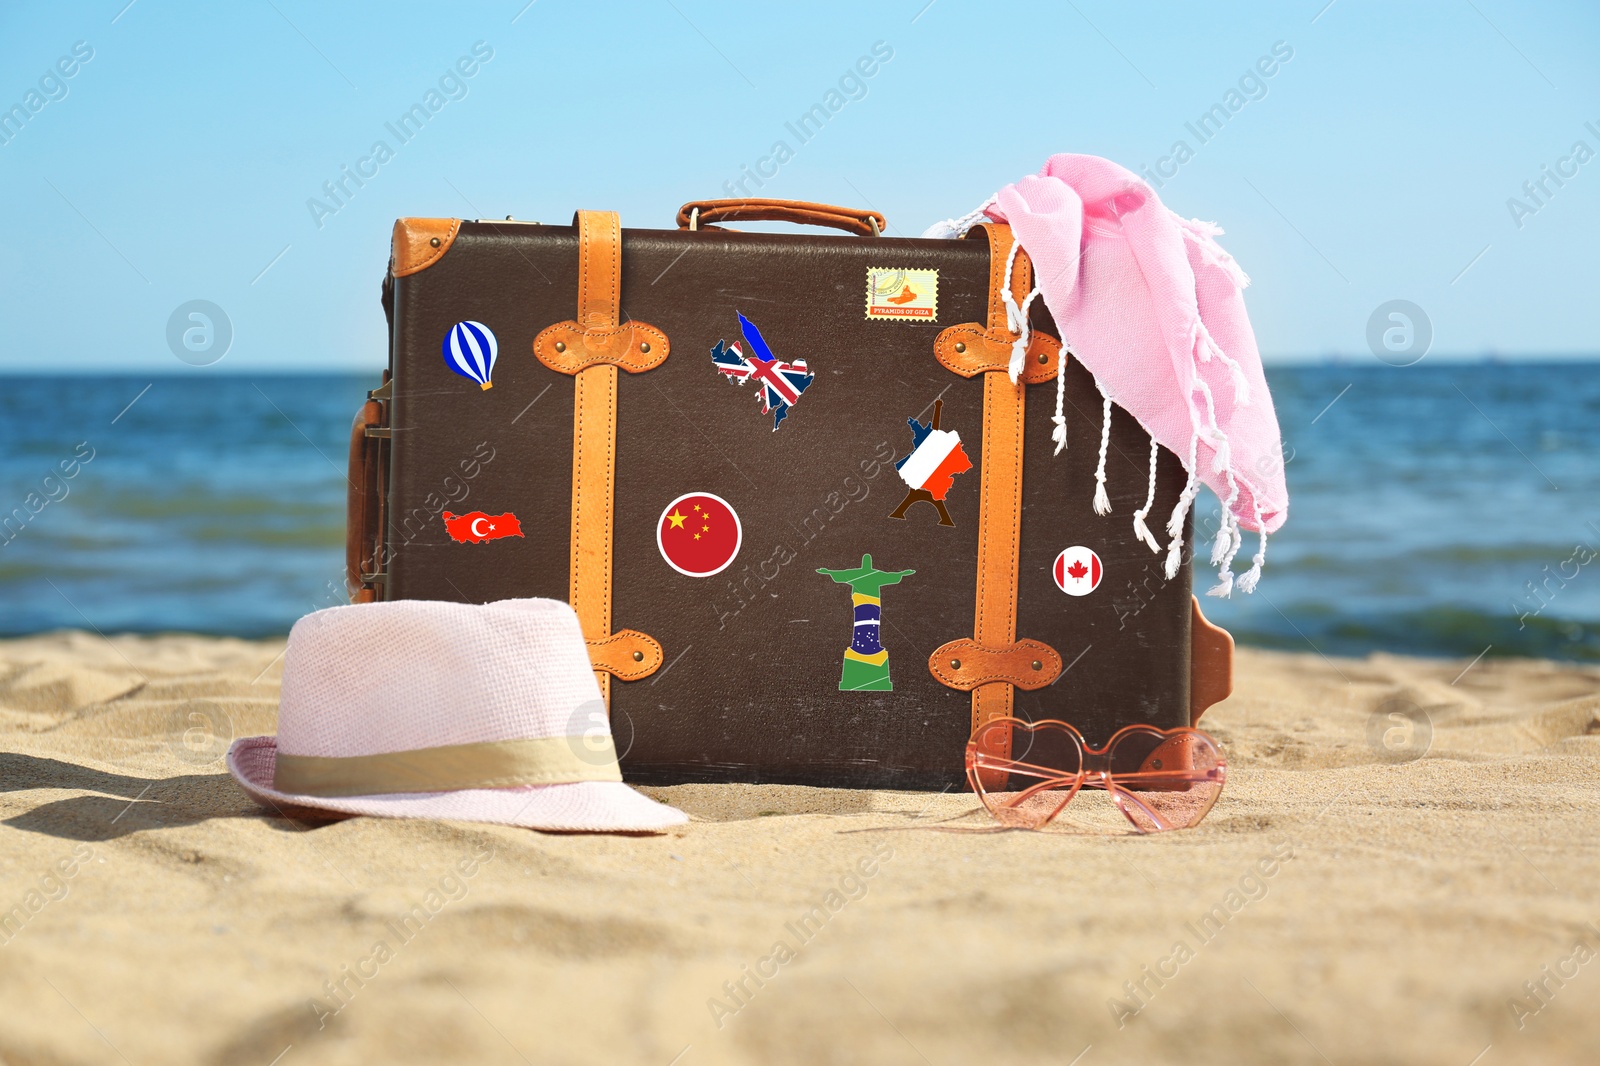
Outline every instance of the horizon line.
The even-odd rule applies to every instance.
[[[62,367],[0,366],[0,377],[160,376],[165,377],[187,376],[198,372],[211,376],[238,378],[253,376],[343,376],[382,373],[387,366],[296,366],[255,369],[226,367],[180,367],[151,364],[147,366],[104,366]],[[1496,352],[1432,354],[1403,368],[1385,363],[1368,353],[1331,353],[1316,355],[1281,355],[1263,359],[1264,368],[1335,366],[1361,370],[1360,363],[1368,363],[1371,369],[1406,369],[1435,362],[1457,365],[1488,365],[1556,363],[1566,364],[1600,362],[1600,350],[1579,352],[1504,353]]]

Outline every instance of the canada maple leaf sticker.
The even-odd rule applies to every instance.
[[[1083,546],[1073,546],[1062,551],[1057,557],[1053,566],[1053,577],[1059,589],[1071,596],[1084,596],[1093,591],[1101,582],[1103,575],[1101,560],[1093,550]]]

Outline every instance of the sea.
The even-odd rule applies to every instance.
[[[1268,541],[1266,574],[1255,594],[1203,600],[1207,614],[1246,644],[1340,656],[1387,652],[1454,658],[1521,656],[1600,661],[1600,362],[1503,362],[1269,367],[1268,378],[1283,430],[1290,507],[1287,525]],[[345,601],[342,548],[349,423],[375,375],[0,376],[0,636],[76,628],[104,634],[182,632],[259,637],[282,634],[304,613]],[[1202,494],[1201,523],[1215,528],[1216,500]],[[1247,534],[1239,569],[1255,549],[1255,535]],[[1196,589],[1213,584],[1199,559]]]

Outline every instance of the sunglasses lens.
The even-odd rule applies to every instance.
[[[1190,732],[1165,735],[1153,729],[1138,729],[1119,735],[1110,753],[1114,800],[1140,831],[1151,832],[1192,827],[1202,820],[1219,797],[1225,778],[1225,760],[1215,744],[1203,734]]]
[[[1051,820],[1073,795],[1081,775],[1082,751],[1076,737],[1056,722],[1042,722],[1036,726],[1011,719],[999,719],[980,729],[969,746],[968,767],[973,789],[989,811],[1001,824],[1023,828],[1036,828]]]

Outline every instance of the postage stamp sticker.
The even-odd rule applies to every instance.
[[[937,321],[937,299],[938,271],[934,269],[872,267],[867,270],[866,303],[866,315],[868,319],[890,320]]]

